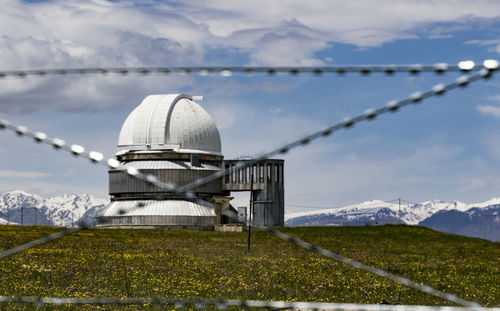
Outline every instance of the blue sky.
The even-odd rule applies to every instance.
[[[432,64],[440,62],[455,64],[462,60],[498,59],[500,51],[500,3],[496,1],[256,1],[248,2],[214,1],[204,4],[193,1],[142,2],[124,1],[48,1],[22,2],[8,0],[0,9],[0,70],[112,66],[155,66],[218,65],[299,66],[365,64]],[[296,76],[255,74],[251,77],[235,73],[231,77],[190,75],[64,76],[0,79],[0,117],[110,156],[114,154],[120,127],[129,112],[149,94],[185,92],[206,97],[201,103],[214,118],[220,129],[224,154],[228,158],[259,153],[275,146],[395,99],[401,99],[416,91],[424,91],[436,84],[455,80],[459,73],[409,75],[404,73],[387,76],[380,74],[365,76],[352,73],[344,76],[300,74]],[[317,141],[306,148],[299,148],[286,155],[286,212],[298,212],[306,209],[291,205],[330,207],[356,203],[371,199],[391,200],[399,197],[412,201],[436,199],[478,202],[500,196],[500,148],[498,143],[500,112],[500,82],[494,78],[422,103]],[[107,173],[105,169],[6,132],[0,132],[0,192],[19,189],[45,195],[85,192],[107,198]],[[245,204],[247,197],[235,198],[235,205]]]

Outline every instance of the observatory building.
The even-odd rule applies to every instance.
[[[119,136],[116,157],[121,164],[120,168],[109,170],[109,192],[112,200],[96,217],[99,227],[168,227],[213,230],[215,226],[234,222],[232,215],[237,216],[237,211],[230,205],[232,191],[252,191],[252,218],[255,224],[269,226],[284,226],[284,160],[269,159],[256,163],[250,163],[251,160],[224,160],[219,132],[215,123],[205,109],[193,101],[193,97],[185,94],[148,95],[129,115],[123,124]],[[217,179],[192,189],[194,196],[189,198],[181,194],[176,194],[134,177],[128,173],[127,169],[156,177],[161,182],[174,184],[178,186],[188,185],[200,178],[206,177],[225,169],[232,169],[230,173]],[[242,168],[232,170],[241,161],[249,163]]]

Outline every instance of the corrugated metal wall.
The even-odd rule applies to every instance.
[[[254,204],[253,219],[255,224],[267,226],[284,226],[284,160],[272,159],[268,159],[232,172],[231,174],[225,176],[223,183],[223,189],[233,191],[249,191],[253,188],[254,198]],[[225,169],[231,168],[237,163],[246,160],[225,160],[224,165]]]
[[[109,191],[110,195],[117,196],[121,194],[160,193],[161,192],[165,192],[165,190],[152,185],[144,181],[132,177],[121,171],[109,171]],[[189,184],[200,178],[212,175],[218,171],[214,170],[200,170],[178,169],[142,169],[140,173],[147,174],[151,174],[157,177],[161,182],[171,182],[178,186]],[[220,179],[192,189],[196,192],[218,194],[223,193],[221,180]]]

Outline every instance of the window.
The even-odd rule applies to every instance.
[[[272,173],[271,164],[268,164],[267,167],[267,182],[271,182],[271,175]]]
[[[261,163],[259,166],[260,171],[259,178],[259,182],[262,183],[264,182],[264,167]]]

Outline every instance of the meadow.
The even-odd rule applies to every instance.
[[[114,297],[195,297],[352,303],[381,303],[385,301],[392,303],[427,305],[451,305],[448,302],[320,256],[277,239],[262,232],[252,232],[251,250],[247,251],[247,233],[221,233],[217,232],[157,229],[151,230],[99,229],[87,229],[0,260],[0,296]],[[429,285],[441,291],[452,293],[462,298],[475,301],[484,306],[500,306],[500,243],[436,232],[425,228],[399,225],[357,227],[317,227],[285,228],[281,230],[346,256]],[[0,226],[0,250],[4,250],[60,230],[60,228],[40,227]],[[72,310],[117,309],[111,306],[58,306],[57,309]],[[1,308],[31,310],[33,305],[8,305]],[[151,306],[123,306],[122,310],[137,310]],[[46,305],[38,309],[49,310],[57,307]]]

